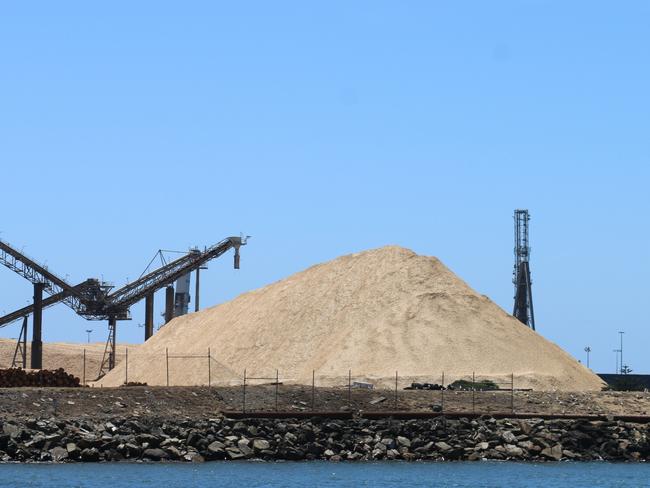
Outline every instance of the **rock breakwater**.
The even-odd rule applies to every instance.
[[[144,419],[127,417],[98,422],[49,419],[29,419],[22,421],[3,421],[0,431],[0,461],[12,462],[186,461],[193,462],[242,459],[359,461],[372,460],[438,461],[457,460],[511,460],[544,461],[578,460],[643,461],[650,459],[647,425],[617,421],[493,419],[489,417],[462,419],[374,420],[363,419],[339,420],[316,418],[308,420],[274,419],[253,419],[237,420],[222,418],[194,420]]]

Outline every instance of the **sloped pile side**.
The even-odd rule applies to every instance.
[[[347,384],[349,369],[355,380],[367,379],[377,383],[393,384],[396,370],[404,382],[416,380],[438,382],[443,371],[447,382],[476,373],[478,377],[510,382],[510,374],[515,374],[515,387],[522,388],[574,390],[600,390],[602,383],[600,379],[557,346],[521,324],[486,297],[479,295],[435,258],[420,256],[407,249],[390,246],[346,256],[310,268],[266,287],[242,295],[227,303],[173,320],[142,346],[134,356],[154,358],[129,365],[129,380],[165,385],[165,349],[171,354],[207,354],[207,348],[223,367],[212,373],[212,381],[231,384],[240,382],[246,368],[248,376],[271,377],[277,368],[283,381],[310,383],[315,370],[318,384]],[[206,367],[182,367],[179,359],[169,383],[179,385],[206,384]],[[125,366],[121,365],[103,379],[104,386],[123,383]]]

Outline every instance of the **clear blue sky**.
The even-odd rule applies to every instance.
[[[3,211],[0,236],[74,282],[96,275],[119,285],[138,276],[157,249],[208,245],[241,231],[254,236],[242,254],[242,270],[231,271],[231,256],[212,263],[205,275],[202,304],[215,304],[340,254],[396,243],[440,258],[471,285],[510,311],[512,304],[512,211],[518,207],[530,209],[534,292],[539,332],[582,360],[586,344],[592,346],[592,366],[598,371],[613,371],[619,330],[626,331],[625,360],[635,371],[650,372],[648,303],[650,179],[650,4],[644,1],[368,2],[5,2],[0,11],[0,195]],[[86,323],[61,304],[45,312],[44,339],[82,341],[88,326],[95,340],[106,340],[106,323]],[[23,306],[32,295],[29,283],[4,268],[0,268],[1,311]],[[118,340],[140,342],[143,303],[133,307],[134,321],[120,324]],[[4,337],[17,337],[16,326],[0,330]]]

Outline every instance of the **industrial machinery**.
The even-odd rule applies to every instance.
[[[532,293],[532,283],[530,269],[530,253],[531,249],[529,243],[529,222],[530,218],[528,210],[517,209],[514,213],[515,235],[515,246],[514,250],[515,258],[515,262],[513,276],[513,281],[515,289],[514,306],[513,315],[521,322],[535,331],[535,323]]]
[[[189,291],[190,289],[190,273],[187,273],[179,278],[176,282],[174,305],[174,316],[181,316],[187,314],[188,312],[189,303],[191,299]]]
[[[109,333],[100,375],[113,368],[115,363],[116,328],[117,320],[130,320],[130,307],[145,298],[145,341],[153,334],[153,317],[154,293],[161,288],[166,288],[166,322],[174,316],[174,295],[173,282],[187,278],[187,290],[181,289],[188,296],[185,304],[179,308],[180,312],[186,313],[189,300],[189,276],[192,271],[197,271],[197,296],[198,294],[198,271],[209,261],[222,255],[234,248],[234,267],[239,270],[240,256],[240,247],[248,242],[246,237],[229,237],[212,246],[203,250],[193,249],[180,257],[142,276],[137,280],[112,292],[113,287],[94,279],[89,279],[75,286],[70,285],[65,281],[4,242],[0,241],[0,263],[27,279],[34,284],[34,303],[0,318],[0,327],[24,317],[22,334],[16,349],[15,359],[21,351],[25,365],[26,316],[33,314],[33,331],[31,367],[35,369],[42,369],[42,346],[41,333],[43,308],[62,302],[69,306],[78,314],[88,320],[108,320]],[[49,298],[43,299],[43,291],[49,294]]]

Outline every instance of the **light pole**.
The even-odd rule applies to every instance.
[[[584,349],[584,350],[586,353],[587,362],[586,360],[587,365],[587,368],[589,368],[590,360],[589,362],[591,349],[590,346],[586,346]]]
[[[88,336],[87,341],[89,344],[90,342],[90,335],[92,331],[92,329],[87,329],[86,332]]]
[[[624,331],[619,331],[620,339],[620,366],[621,364],[620,372],[622,375],[623,365],[623,337]]]
[[[614,349],[613,352],[615,352],[616,356],[616,365],[615,374],[620,374],[619,361],[619,355],[620,349]]]

